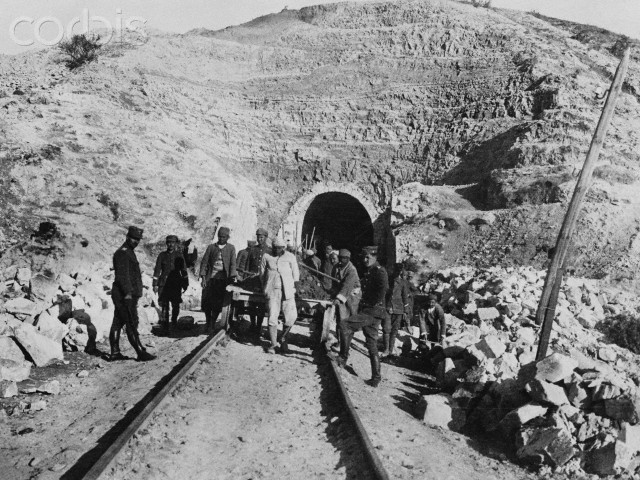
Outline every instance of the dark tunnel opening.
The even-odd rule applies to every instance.
[[[334,249],[346,248],[351,251],[354,261],[359,256],[363,247],[374,244],[374,230],[371,217],[362,204],[351,195],[339,192],[330,192],[318,195],[311,203],[304,217],[302,229],[302,241],[308,245],[313,234],[313,243],[318,252],[319,257],[323,258],[325,246],[330,243]]]

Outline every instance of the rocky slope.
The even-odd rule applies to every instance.
[[[120,241],[126,224],[137,223],[147,230],[144,245],[150,253],[169,231],[202,244],[209,240],[215,216],[233,227],[232,241],[242,245],[259,221],[275,232],[294,200],[320,182],[349,182],[358,186],[383,211],[401,203],[410,182],[446,186],[455,208],[444,216],[466,218],[442,241],[437,224],[444,206],[436,202],[410,209],[422,211],[420,215],[394,215],[399,257],[411,256],[428,267],[453,262],[544,264],[603,103],[593,97],[596,87],[607,88],[624,39],[612,34],[535,16],[450,2],[402,1],[393,3],[333,4],[282,12],[218,32],[199,30],[180,36],[155,33],[104,47],[98,61],[71,73],[58,63],[59,52],[51,50],[0,59],[0,157],[3,162],[0,242],[5,249],[24,240],[40,220],[54,221],[72,250],[85,258],[105,259]],[[579,274],[633,278],[638,268],[638,108],[638,59],[635,55],[578,233],[575,267]]]

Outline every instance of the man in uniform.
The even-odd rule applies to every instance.
[[[387,297],[387,311],[389,315],[385,319],[383,323],[383,352],[381,352],[381,357],[387,356],[392,357],[394,349],[397,333],[402,323],[404,316],[410,314],[411,300],[409,281],[406,278],[406,272],[402,264],[399,263],[394,266],[394,278]]]
[[[109,336],[111,351],[109,358],[110,361],[127,359],[121,354],[119,344],[121,329],[125,328],[128,339],[137,354],[139,361],[148,361],[157,357],[147,352],[140,340],[137,328],[138,324],[137,303],[142,294],[142,283],[140,267],[134,250],[142,238],[143,230],[134,226],[129,226],[125,243],[114,253],[113,261],[115,277],[112,289],[112,298],[114,305],[114,317]]]
[[[378,330],[382,321],[386,316],[385,300],[388,288],[388,276],[386,271],[377,261],[377,247],[364,247],[364,264],[367,269],[362,282],[362,298],[360,302],[360,313],[352,316],[341,322],[343,335],[340,354],[337,359],[338,365],[343,367],[348,359],[350,345],[355,332],[362,329],[365,337],[371,363],[372,377],[367,383],[376,388],[381,381],[380,364],[377,347]]]
[[[351,254],[349,250],[342,248],[339,252],[339,263],[333,268],[331,276],[339,281],[334,281],[333,290],[333,302],[336,307],[336,334],[340,343],[341,336],[341,322],[358,313],[358,308],[362,293],[359,276],[355,267],[351,262]]]
[[[218,230],[218,241],[208,246],[203,257],[200,267],[199,275],[202,283],[202,287],[205,292],[203,296],[204,301],[202,306],[206,319],[207,330],[212,330],[218,316],[222,310],[227,285],[234,282],[236,277],[236,253],[235,248],[232,244],[227,243],[230,235],[230,230],[226,227],[220,227]]]
[[[299,270],[296,256],[285,250],[286,244],[282,239],[276,238],[273,243],[273,255],[265,254],[262,259],[261,266],[261,277],[264,294],[268,302],[268,323],[271,345],[268,349],[268,353],[275,353],[275,348],[277,344],[277,338],[278,318],[281,311],[283,312],[285,324],[281,340],[281,353],[288,353],[287,337],[297,318],[297,313],[295,299],[296,290],[299,279]]]
[[[262,285],[259,278],[262,259],[265,253],[268,253],[269,249],[267,245],[268,231],[263,228],[257,228],[256,235],[257,244],[251,248],[247,262],[246,271],[255,276],[255,283],[256,289],[261,289]],[[254,331],[256,341],[259,341],[262,331],[262,327],[265,315],[265,306],[261,304],[249,306],[247,310],[251,321],[251,327]]]
[[[153,277],[153,290],[160,298],[170,272],[175,268],[175,262],[176,258],[184,258],[182,251],[177,248],[178,242],[178,237],[174,235],[170,235],[166,237],[166,243],[167,249],[159,254],[156,262]],[[176,326],[179,313],[180,304],[175,302],[171,303],[168,300],[158,301],[161,308],[160,321],[161,328],[168,328],[169,324],[170,307],[171,309],[171,319],[172,325]]]

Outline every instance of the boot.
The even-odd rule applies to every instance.
[[[269,331],[269,335],[271,344],[267,351],[269,353],[275,353],[275,348],[277,344],[277,329],[278,329],[277,325],[271,326],[271,325],[268,327]]]
[[[395,343],[397,335],[397,331],[392,331],[390,335],[389,342],[389,346],[388,355],[389,357],[393,357],[394,355]]]
[[[280,345],[280,350],[282,354],[288,354],[289,352],[288,346],[287,337],[292,328],[292,326],[285,326],[285,328],[282,335]]]
[[[112,326],[110,332],[109,337],[111,353],[107,358],[108,361],[113,361],[124,360],[127,358],[120,351],[119,343],[120,339],[121,330],[117,329]]]
[[[343,332],[342,339],[340,346],[340,353],[339,358],[341,358],[343,362],[341,363],[346,364],[349,356],[349,351],[350,347],[354,334],[351,330],[347,332]],[[340,361],[339,364],[340,366]]]
[[[378,356],[374,354],[374,355],[370,354],[370,359],[372,374],[372,378],[367,382],[370,386],[374,387],[378,386],[381,380],[380,365],[380,360]]]
[[[383,333],[383,349],[380,353],[381,358],[385,357],[389,355],[389,343],[390,335],[386,333]]]
[[[142,343],[139,337],[138,330],[132,327],[127,326],[127,334],[129,341],[136,352],[138,357],[138,361],[145,361],[152,360],[156,358],[155,356],[147,352]]]
[[[258,317],[257,320],[255,334],[257,343],[258,342],[259,342],[262,336],[262,328],[264,320],[264,317]]]
[[[179,304],[175,304],[172,309],[171,321],[171,325],[176,328],[179,314],[180,311]]]

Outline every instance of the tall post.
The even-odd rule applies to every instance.
[[[600,118],[590,145],[583,168],[580,174],[569,206],[557,239],[556,245],[548,271],[536,316],[536,323],[542,326],[536,358],[537,361],[545,358],[553,324],[553,316],[546,314],[555,312],[556,294],[555,299],[551,298],[553,290],[559,292],[560,284],[562,280],[562,269],[571,240],[576,221],[581,208],[581,204],[590,185],[592,175],[609,125],[614,112],[617,99],[620,93],[629,62],[630,48],[627,47],[617,69]]]

